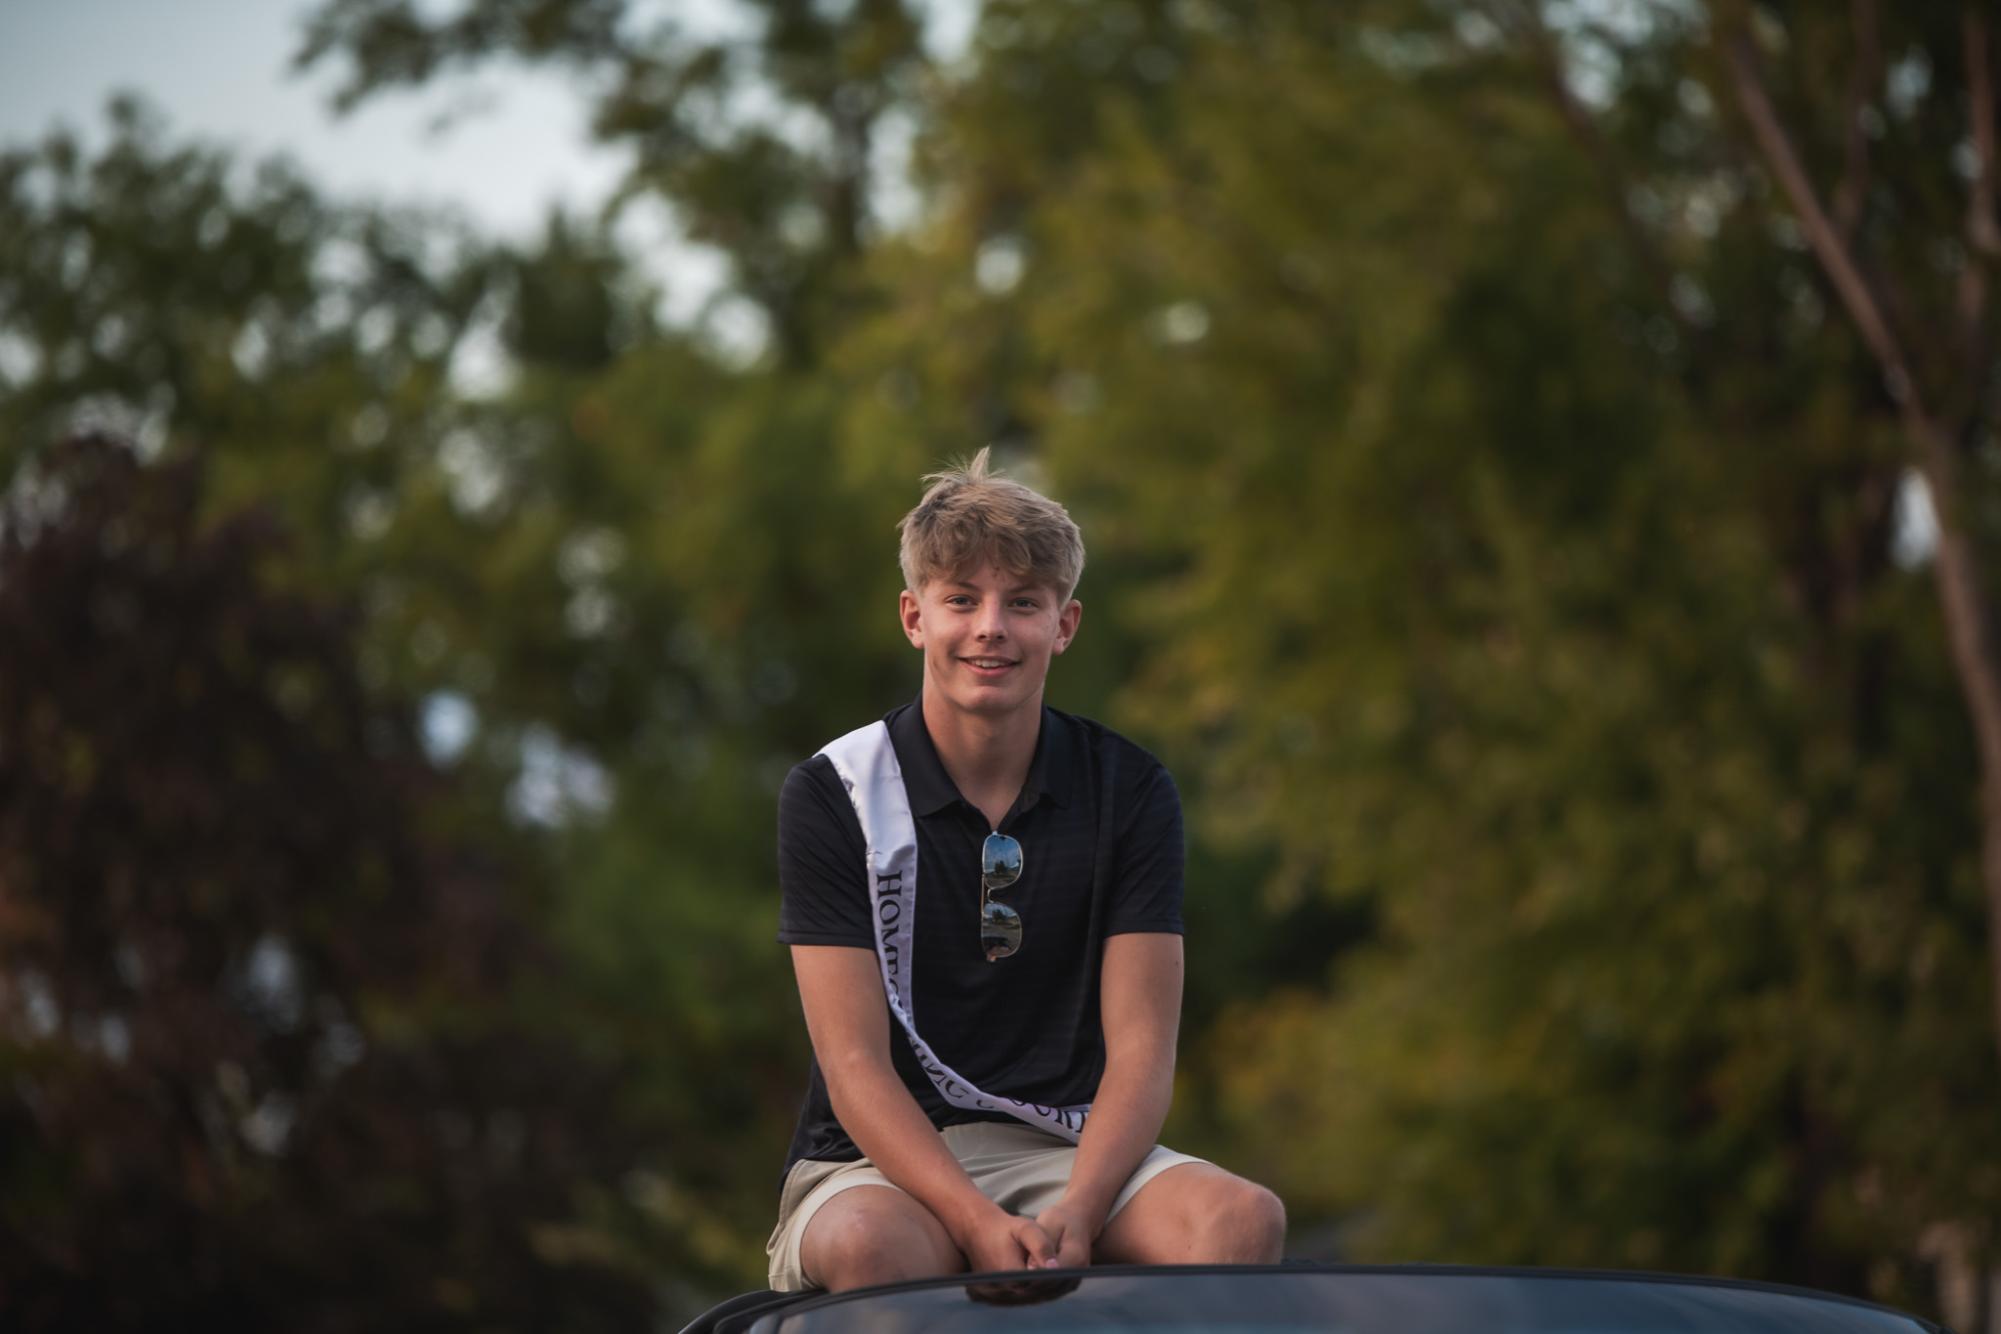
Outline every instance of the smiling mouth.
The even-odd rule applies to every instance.
[[[960,660],[979,670],[997,670],[1011,667],[1017,664],[1017,660],[997,658],[965,658]]]

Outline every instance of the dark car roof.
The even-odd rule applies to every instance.
[[[1821,1291],[1753,1281],[1639,1272],[1427,1265],[1374,1266],[1294,1263],[1270,1266],[1115,1266],[932,1279],[841,1293],[746,1293],[711,1309],[685,1328],[682,1334],[765,1334],[783,1323],[829,1334],[894,1325],[924,1329],[1197,1328],[1221,1322],[1240,1330],[1337,1327],[1355,1334],[1434,1334],[1474,1329],[1483,1334],[1657,1334],[1732,1331],[1741,1334],[1940,1334],[1941,1327],[1891,1308]]]

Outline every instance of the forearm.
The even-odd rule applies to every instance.
[[[1080,1140],[1065,1198],[1088,1218],[1094,1231],[1101,1228],[1119,1191],[1157,1141],[1172,1100],[1173,1070],[1171,1057],[1167,1060],[1109,1060]]]
[[[975,1228],[1005,1213],[978,1190],[886,1059],[858,1055],[824,1071],[836,1118],[862,1152],[889,1180],[926,1206],[964,1251]]]
[[[1102,1005],[1106,1060],[1064,1198],[1070,1216],[1095,1235],[1101,1229],[1117,1195],[1158,1138],[1172,1098],[1181,991],[1182,943],[1179,935],[1135,933],[1112,936],[1105,947]]]

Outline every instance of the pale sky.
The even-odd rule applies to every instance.
[[[534,230],[552,201],[586,210],[601,202],[620,175],[620,156],[588,143],[583,101],[555,76],[520,71],[451,81],[452,87],[387,95],[338,120],[327,109],[332,69],[301,79],[288,71],[307,0],[0,0],[0,143],[13,148],[38,139],[57,122],[101,137],[104,104],[116,89],[141,92],[165,114],[173,137],[194,136],[259,155],[282,151],[298,160],[316,183],[339,197],[453,205],[489,229],[522,236]],[[456,107],[469,111],[446,129],[433,123]]]
[[[289,68],[311,0],[0,0],[0,147],[24,147],[61,123],[95,143],[104,137],[106,101],[117,91],[137,91],[164,116],[170,140],[197,138],[252,158],[281,154],[294,160],[319,190],[340,201],[427,205],[457,211],[487,234],[527,241],[537,232],[552,205],[587,214],[604,202],[623,174],[624,154],[590,142],[585,100],[561,75],[518,67],[451,76],[434,87],[383,93],[342,117],[329,108],[337,65],[298,75]],[[752,356],[763,334],[736,302],[711,311],[725,275],[715,254],[680,242],[660,210],[628,212],[619,230],[663,295],[661,314],[674,323],[698,322]],[[729,0],[641,0],[689,13],[726,11]]]
[[[586,214],[604,202],[623,174],[624,153],[591,144],[583,96],[558,73],[496,68],[446,78],[433,87],[382,94],[341,118],[329,109],[337,65],[299,76],[288,68],[312,0],[0,0],[0,148],[25,147],[61,123],[91,141],[102,140],[107,100],[117,91],[137,91],[164,115],[171,139],[197,138],[252,157],[291,156],[319,188],[337,199],[439,206],[459,211],[488,233],[524,240],[536,232],[552,204]],[[662,314],[676,322],[701,318],[724,343],[756,344],[757,330],[732,331],[733,308],[702,313],[724,276],[713,254],[677,242],[664,213],[640,211],[626,216],[620,229],[665,293]],[[729,30],[741,12],[731,0],[632,0],[635,11],[669,16],[698,32]],[[926,33],[934,53],[963,52],[979,0],[932,0]],[[882,196],[877,205],[893,213],[897,199]]]

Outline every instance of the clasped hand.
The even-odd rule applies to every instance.
[[[1003,1272],[1013,1270],[1087,1266],[1090,1261],[1090,1242],[1094,1230],[1074,1207],[1059,1202],[1033,1219],[997,1212],[981,1223],[963,1243],[971,1270],[975,1272]]]

